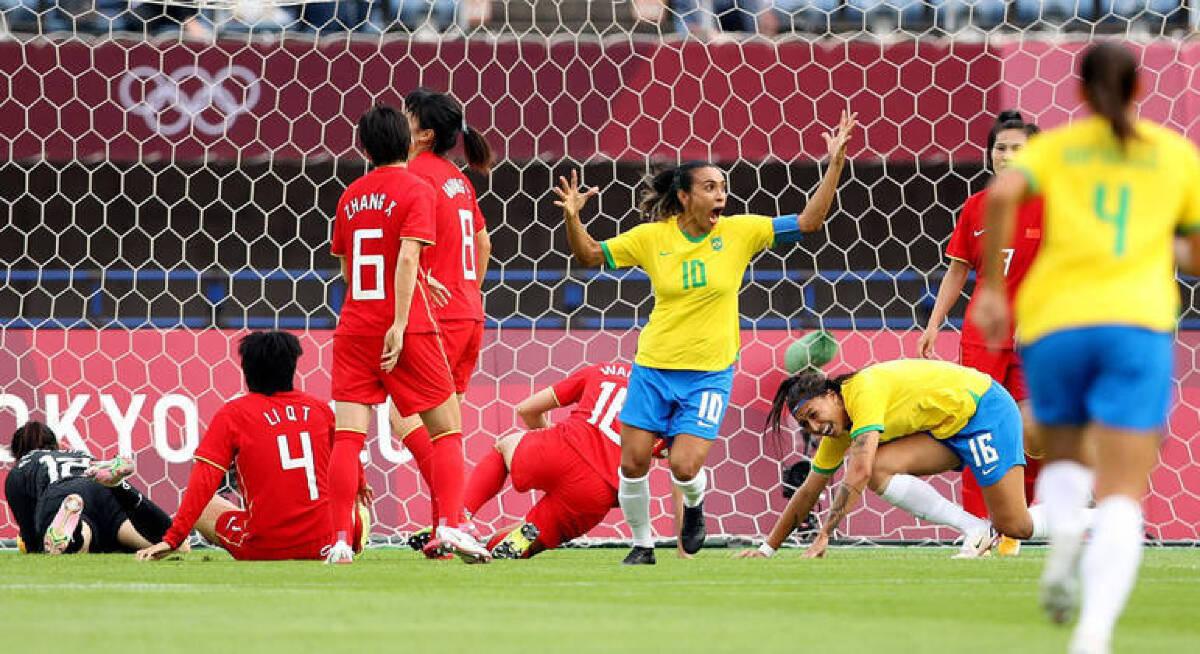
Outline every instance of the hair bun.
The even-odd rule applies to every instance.
[[[1019,110],[1011,109],[1007,110],[1004,110],[999,113],[996,118],[996,123],[1003,123],[1011,121],[1017,121],[1015,122],[1025,123],[1023,116]]]

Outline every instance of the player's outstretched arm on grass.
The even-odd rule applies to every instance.
[[[136,560],[143,561],[160,559],[175,551],[188,537],[192,529],[221,484],[225,474],[225,470],[213,463],[198,459],[193,466],[182,501],[170,527],[160,542],[138,551],[135,555]]]
[[[816,558],[823,557],[833,532],[855,506],[869,482],[879,441],[880,432],[870,431],[857,436],[850,448],[845,476],[836,493],[827,519],[814,541],[804,552],[804,558]]]
[[[409,318],[409,314],[419,269],[420,254],[423,244],[419,241],[404,238],[401,243],[394,278],[395,307],[393,323],[385,335],[384,349],[381,355],[381,368],[386,372],[390,372],[395,367],[403,346],[403,337]]]
[[[545,388],[519,403],[516,408],[516,412],[523,424],[530,429],[542,429],[550,426],[547,413],[551,410],[560,406],[552,388]]]
[[[856,123],[857,114],[842,111],[838,126],[834,131],[822,135],[827,147],[829,158],[828,167],[817,189],[797,218],[799,228],[803,232],[814,232],[821,229],[834,199],[845,163],[846,147],[852,137]]]
[[[781,547],[786,539],[812,510],[824,489],[828,486],[830,475],[812,471],[793,495],[764,542],[759,548],[743,550],[734,554],[735,558],[770,558]]]
[[[593,267],[601,265],[605,260],[600,244],[588,234],[580,219],[580,212],[590,198],[598,194],[598,188],[583,189],[580,184],[578,172],[573,170],[569,181],[564,177],[559,177],[559,185],[552,190],[559,198],[554,204],[562,208],[567,231],[568,244],[576,260],[586,266]]]
[[[951,262],[939,288],[933,309],[928,323],[918,342],[918,354],[923,358],[931,358],[934,353],[934,347],[937,336],[948,315],[950,310],[961,296],[970,270],[969,266],[961,260],[954,259]]]

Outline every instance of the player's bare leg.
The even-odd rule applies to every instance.
[[[1144,529],[1141,501],[1148,489],[1150,473],[1158,460],[1160,437],[1156,432],[1125,430],[1094,424],[1087,429],[1087,439],[1094,444],[1097,457],[1095,484],[1096,508],[1090,537],[1080,558],[1081,592],[1079,619],[1071,643],[1071,653],[1108,652],[1113,630],[1135,584],[1142,556]]]
[[[650,497],[648,476],[656,434],[623,423],[621,430],[621,467],[619,473],[618,499],[626,522],[632,531],[633,547],[622,563],[628,565],[651,565],[656,564],[649,512]]]
[[[680,491],[684,508],[679,538],[681,547],[686,554],[695,554],[703,546],[706,535],[706,531],[703,507],[703,499],[707,484],[707,475],[704,468],[704,464],[713,441],[688,434],[680,434],[674,438],[669,451],[669,461],[674,487]]]
[[[153,544],[140,533],[133,525],[131,521],[125,519],[118,528],[117,536],[118,542],[125,547],[137,551],[153,546]]]
[[[949,500],[920,477],[936,474],[957,468],[962,463],[954,453],[929,435],[921,433],[907,436],[881,445],[877,452],[869,484],[873,492],[889,503],[923,520],[952,527],[963,535],[963,546],[954,558],[977,558],[986,554],[992,546],[992,535],[990,523],[967,512],[959,505]]]
[[[371,420],[371,407],[361,403],[338,401],[335,410],[336,429],[334,445],[330,457],[330,473],[331,501],[334,517],[335,541],[324,561],[328,564],[347,564],[353,562],[353,549],[350,543],[357,508],[355,504],[357,495],[358,477],[362,467],[359,458]]]
[[[441,405],[419,414],[434,444],[434,478],[438,486],[437,523],[435,527],[435,540],[448,547],[466,563],[488,563],[491,559],[491,555],[466,528],[467,524],[463,510],[463,496],[465,484],[465,460],[462,450],[461,412],[456,395],[451,394]]]

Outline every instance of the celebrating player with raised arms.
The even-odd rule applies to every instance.
[[[619,414],[626,399],[629,365],[621,363],[608,363],[587,366],[521,402],[515,410],[530,431],[513,433],[501,439],[493,450],[475,467],[467,487],[465,506],[472,514],[498,494],[511,471],[514,489],[523,492],[536,489],[544,492],[522,523],[495,535],[488,545],[496,558],[525,558],[587,533],[617,504],[617,471],[621,458]],[[571,406],[570,416],[550,426],[546,414],[554,408]]]
[[[453,468],[462,476],[461,417],[452,375],[420,268],[421,249],[435,242],[435,190],[424,180],[404,168],[410,152],[410,133],[406,118],[392,107],[378,106],[365,113],[359,121],[358,136],[375,169],[352,183],[341,196],[334,221],[331,252],[341,258],[342,273],[349,291],[341,310],[333,342],[332,395],[336,403],[337,435],[331,457],[331,497],[337,541],[326,559],[330,563],[351,563],[354,556],[348,543],[354,518],[357,481],[361,473],[360,455],[372,417],[371,407],[389,398],[402,415],[419,414],[433,442],[447,438]],[[490,554],[460,527],[465,524],[460,480],[456,497],[444,488],[438,502],[436,532],[431,547],[456,553],[467,562],[487,562]]]
[[[17,462],[5,481],[5,496],[19,530],[20,545],[25,552],[56,554],[84,552],[98,553],[135,551],[159,539],[169,526],[171,517],[125,480],[135,471],[132,461],[122,456],[108,461],[96,461],[86,452],[60,449],[58,438],[48,426],[41,422],[29,421],[14,432],[8,448]]]
[[[703,498],[707,483],[703,465],[725,414],[740,344],[738,295],[749,261],[767,247],[796,243],[804,232],[820,230],[834,198],[845,159],[845,150],[855,125],[855,116],[843,112],[837,130],[824,136],[831,161],[822,182],[801,213],[774,218],[751,215],[722,217],[727,197],[725,173],[712,164],[692,163],[663,171],[655,177],[640,206],[649,221],[602,243],[591,238],[581,221],[580,211],[596,189],[581,190],[575,171],[555,189],[564,212],[569,245],[577,261],[589,266],[641,267],[650,278],[656,299],[649,322],[640,334],[626,402],[620,416],[622,453],[619,492],[620,504],[633,535],[634,547],[623,562],[630,565],[655,563],[650,520],[648,471],[656,437],[671,440],[669,462],[674,482],[684,498],[685,511],[681,539],[684,550],[692,554],[704,544]]]
[[[436,243],[422,250],[422,268],[428,271],[431,294],[441,338],[450,366],[454,389],[461,404],[476,365],[484,331],[484,317],[481,287],[492,251],[485,221],[477,202],[473,184],[446,156],[461,138],[468,163],[480,173],[488,173],[492,160],[490,148],[481,134],[467,125],[462,107],[448,95],[418,88],[405,97],[405,112],[412,137],[407,170],[428,182],[435,191],[434,212]],[[461,503],[465,477],[462,434],[451,432],[434,441],[418,416],[401,417],[393,405],[391,416],[392,431],[412,454],[431,496],[431,525],[439,523],[435,506],[442,495],[450,508]],[[426,554],[437,556],[433,547]]]
[[[977,272],[976,284],[981,285],[984,273],[982,263],[984,224],[983,209],[987,193],[986,189],[971,196],[964,204],[946,250],[950,263],[941,285],[927,326],[918,343],[919,354],[927,359],[933,355],[937,335],[949,312],[961,295],[971,269]],[[968,303],[960,341],[959,363],[987,374],[1004,386],[1023,409],[1023,415],[1029,415],[1024,404],[1028,395],[1019,356],[1015,351],[1011,331],[998,350],[991,350],[970,318],[974,305],[973,301]],[[1012,301],[1036,254],[1041,241],[1042,203],[1039,197],[1022,205],[1018,215],[1018,224],[1011,243],[1003,250],[1005,257],[1003,270],[1008,297]],[[987,161],[991,170],[998,172],[1005,170],[1030,137],[1038,132],[1037,125],[1025,122],[1019,111],[1001,111],[988,135]],[[980,487],[968,468],[962,474],[963,507],[976,516],[986,517],[987,513]],[[1026,455],[1041,458],[1043,449],[1027,417],[1024,432]],[[1027,462],[1025,473],[1026,497],[1031,502],[1038,463],[1035,459]],[[1004,537],[997,550],[1001,554],[1016,554],[1020,542]]]
[[[214,416],[196,452],[195,460],[180,507],[162,541],[137,553],[138,560],[158,559],[167,555],[184,543],[194,526],[210,542],[226,549],[239,560],[322,559],[333,544],[334,533],[330,502],[329,462],[333,441],[333,414],[324,402],[292,387],[296,364],[302,352],[299,341],[292,334],[277,331],[252,333],[242,338],[238,349],[248,393],[225,404]],[[226,474],[235,465],[244,509],[215,494]]]
[[[767,426],[778,433],[785,410],[792,415],[807,434],[821,438],[809,475],[790,500],[787,509],[762,547],[741,556],[771,555],[792,531],[796,516],[806,516],[847,455],[849,464],[821,530],[804,555],[811,557],[823,556],[832,534],[868,487],[884,500],[923,520],[956,528],[965,538],[957,558],[975,558],[990,550],[994,540],[992,530],[1019,540],[1048,534],[1044,513],[1038,507],[1028,508],[1024,499],[1022,421],[1018,406],[1004,387],[979,371],[948,362],[914,359],[884,362],[832,379],[819,372],[805,372],[783,380],[773,400]],[[918,477],[969,467],[978,479],[992,522],[973,516]]]
[[[1136,56],[1115,42],[1089,46],[1081,58],[1081,95],[1094,115],[1035,137],[1007,170],[991,181],[986,209],[985,269],[988,283],[976,291],[975,321],[993,346],[1003,341],[1009,322],[1009,307],[1000,281],[1003,262],[1002,244],[1011,239],[1017,207],[1031,196],[1044,198],[1044,242],[1016,301],[1015,318],[1034,414],[1046,446],[1046,460],[1036,492],[1052,520],[1051,546],[1043,569],[1041,602],[1053,621],[1065,621],[1075,609],[1082,581],[1080,616],[1069,650],[1077,654],[1108,652],[1113,629],[1135,583],[1142,550],[1143,518],[1141,505],[1168,417],[1173,390],[1174,338],[1180,303],[1174,264],[1193,275],[1200,271],[1200,153],[1186,137],[1137,117],[1138,66]],[[1094,489],[1096,516],[1086,546],[1081,513]],[[1090,443],[1096,449],[1095,473],[1084,445]]]

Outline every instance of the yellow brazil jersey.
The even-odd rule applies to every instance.
[[[1174,273],[1173,240],[1175,233],[1200,230],[1200,158],[1195,147],[1179,134],[1147,121],[1136,122],[1137,137],[1129,141],[1123,153],[1106,120],[1094,117],[1034,137],[1018,156],[1013,166],[1026,175],[1034,194],[1044,196],[1044,229],[1040,250],[1018,293],[1015,310],[1018,340],[1026,344],[1057,330],[1096,325],[1130,325],[1158,331],[1173,331],[1180,301]]]
[[[947,439],[957,434],[975,414],[979,399],[992,386],[992,379],[979,371],[946,361],[918,359],[902,359],[873,365],[860,370],[842,385],[841,395],[852,425],[848,434],[823,438],[813,459],[813,469],[829,475],[839,467],[852,440],[863,433],[879,430],[881,443],[921,432],[928,432],[936,439]]]
[[[752,257],[774,243],[773,218],[754,215],[721,217],[709,234],[699,238],[691,238],[679,226],[676,218],[643,224],[601,243],[607,265],[612,269],[638,265],[647,273],[653,287],[655,304],[648,322],[639,338],[636,364],[662,369],[713,371],[726,369],[736,360],[740,344],[738,296],[746,269]]]

